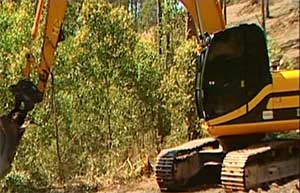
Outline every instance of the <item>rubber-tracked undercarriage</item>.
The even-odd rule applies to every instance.
[[[189,184],[192,178],[199,173],[206,173],[209,168],[215,171],[220,171],[218,172],[213,172],[217,174],[220,173],[222,160],[225,155],[222,150],[217,140],[213,138],[203,138],[205,139],[195,140],[187,143],[175,148],[163,150],[157,158],[156,166],[155,167],[156,179],[161,191],[178,191],[185,190]],[[211,176],[210,180],[206,178],[204,181],[208,183],[212,180],[212,181],[219,178],[219,176]]]
[[[233,150],[226,153],[215,139],[210,138],[192,141],[172,149],[167,149],[161,152],[157,159],[155,170],[157,182],[162,192],[171,191],[179,191],[188,190],[192,182],[194,186],[205,185],[209,183],[218,183],[222,185],[226,192],[239,191],[247,191],[258,187],[265,186],[273,182],[299,175],[300,151],[300,141],[292,139],[288,140],[267,141],[244,148]]]
[[[222,184],[226,191],[230,192],[233,191],[246,191],[270,184],[270,183],[290,177],[299,175],[300,153],[300,140],[281,140],[279,141],[273,141],[251,146],[245,149],[237,150],[227,153],[223,162],[222,167],[221,178]]]

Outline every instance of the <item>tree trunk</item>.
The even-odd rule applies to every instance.
[[[262,26],[264,31],[266,32],[265,16],[265,0],[262,0]]]
[[[158,51],[161,56],[162,52],[162,25],[161,27],[162,23],[161,25],[162,17],[161,2],[161,0],[157,0],[157,18],[158,34]]]
[[[137,27],[138,15],[138,0],[134,0],[134,18],[135,24]]]
[[[168,14],[165,16],[167,19],[167,21],[166,21],[169,25],[168,29],[167,27],[166,36],[166,65],[165,63],[166,67],[167,70],[170,66],[171,62],[171,34],[172,29],[171,24],[172,20],[171,22],[171,14],[170,12],[168,12],[164,14]],[[172,4],[172,2],[168,2],[171,4]]]
[[[188,13],[186,21],[186,39],[188,40],[192,38],[194,36],[196,36],[195,31],[195,27],[194,23],[192,19],[192,16]]]
[[[166,68],[167,70],[170,66],[171,62],[171,45],[170,47],[171,41],[171,33],[169,30],[166,34],[166,49],[167,53],[166,60]]]
[[[267,18],[271,18],[270,13],[269,6],[270,0],[266,0],[266,16]]]
[[[224,17],[225,25],[227,24],[227,4],[226,0],[222,0],[223,2],[223,13]]]
[[[112,146],[112,140],[113,142],[112,135],[111,118],[112,111],[111,110],[111,105],[110,88],[111,84],[110,83],[110,77],[106,75],[105,78],[106,94],[107,97],[108,95],[106,102],[106,110],[107,120],[108,134],[107,149],[108,151],[111,150]]]

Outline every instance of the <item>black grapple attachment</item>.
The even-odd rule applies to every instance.
[[[11,169],[11,164],[14,158],[17,148],[25,130],[22,126],[24,123],[28,112],[32,110],[35,104],[41,102],[43,97],[42,93],[40,93],[35,85],[31,81],[25,80],[20,80],[17,84],[10,87],[11,91],[15,97],[15,106],[13,110],[6,115],[0,117],[0,179],[4,177]]]

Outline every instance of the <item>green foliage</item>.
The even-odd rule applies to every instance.
[[[0,55],[1,53],[0,62],[0,100],[8,102],[5,104],[1,104],[0,108],[0,112],[2,112],[8,108],[8,104],[11,104],[11,100],[8,101],[10,94],[7,89],[8,85],[12,84],[19,76],[21,71],[21,67],[24,61],[23,55],[25,50],[26,45],[28,45],[30,41],[30,31],[22,30],[31,28],[31,19],[33,11],[34,10],[29,0],[25,0],[19,5],[11,1],[4,2],[0,4],[0,34],[1,32],[0,41]]]
[[[281,65],[281,68],[288,69],[293,69],[294,67],[294,65],[290,59],[285,55],[280,47],[277,42],[272,39],[269,38],[268,41],[268,46],[270,61],[271,65],[274,61],[275,63],[277,62],[278,64],[280,60],[283,60],[284,62],[282,67]]]
[[[35,192],[36,190],[34,186],[30,181],[29,176],[27,176],[23,173],[13,173],[15,174],[10,174],[10,175],[6,177],[6,181],[4,186],[3,184],[1,188],[3,190],[1,191],[20,193],[28,193]]]
[[[193,84],[195,65],[193,61],[195,44],[183,41],[184,28],[182,27],[184,14],[174,11],[174,5],[164,5],[164,9],[169,15],[164,22],[170,21],[170,25],[164,29],[164,33],[170,32],[172,36],[171,49],[165,46],[163,55],[158,54],[154,34],[144,32],[136,32],[136,22],[124,7],[110,4],[103,0],[98,1],[76,1],[69,5],[64,24],[65,41],[59,44],[56,54],[56,65],[54,69],[54,85],[49,84],[44,100],[28,117],[26,131],[17,153],[12,172],[1,185],[3,191],[17,192],[28,191],[36,192],[36,187],[47,188],[63,179],[67,184],[83,176],[91,184],[104,184],[109,179],[120,182],[138,177],[142,158],[146,154],[152,158],[156,156],[160,140],[157,136],[168,137],[165,146],[174,145],[186,140],[188,133],[186,120],[191,121],[196,129],[196,116],[193,103]],[[17,2],[5,1],[0,4],[0,35],[0,98],[3,104],[0,108],[2,115],[13,107],[11,96],[8,90],[9,85],[18,81],[21,77],[21,70],[24,66],[25,61],[24,54],[29,49],[33,50],[35,56],[39,59],[43,30],[41,30],[37,41],[31,43],[30,32],[36,4],[29,0]],[[155,1],[144,2],[142,10],[151,10],[150,16],[155,14]],[[174,62],[166,68],[166,64],[170,58]],[[57,143],[59,143],[60,157],[58,162]],[[149,21],[145,29],[153,25],[153,21]],[[56,129],[60,130],[57,137]],[[180,27],[175,31],[174,26]]]
[[[172,114],[172,132],[170,137],[169,135],[169,141],[182,141],[194,132],[201,134],[201,130],[198,125],[198,120],[196,112],[195,100],[194,98],[196,62],[195,59],[196,54],[195,50],[196,46],[195,41],[188,41],[182,43],[175,51],[174,63],[175,65],[170,68],[170,72],[165,74],[164,78],[162,82],[161,92],[164,93],[164,100],[167,107]],[[170,143],[169,145],[174,145],[174,143]]]
[[[144,1],[140,11],[141,12],[140,17],[138,23],[139,29],[142,31],[147,31],[152,27],[156,25],[156,19],[157,13],[156,4],[156,0],[146,0],[148,1]]]

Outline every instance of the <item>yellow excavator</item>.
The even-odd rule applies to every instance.
[[[195,92],[198,114],[201,119],[201,127],[207,130],[212,137],[195,140],[173,148],[162,150],[157,158],[155,169],[156,179],[161,191],[183,191],[188,189],[191,184],[221,183],[226,192],[239,191],[246,191],[260,187],[266,186],[272,182],[299,175],[300,165],[300,139],[280,139],[269,136],[276,132],[285,132],[300,129],[300,105],[299,70],[272,70],[270,66],[264,30],[254,24],[244,24],[226,29],[218,0],[180,0],[192,17],[197,31],[200,50],[197,57],[196,90]]]
[[[37,87],[30,78],[32,67],[36,67],[35,60],[31,53],[26,54],[27,63],[24,69],[24,79],[19,81],[16,85],[11,86],[10,89],[15,98],[15,108],[8,114],[0,117],[0,179],[4,177],[11,169],[11,164],[13,160],[20,141],[25,130],[22,126],[28,113],[33,109],[35,105],[43,100],[43,96],[45,91],[48,79],[54,64],[55,52],[59,41],[62,40],[62,26],[67,6],[67,0],[49,0],[47,6],[47,15],[44,30],[44,39],[41,54],[41,59],[39,65],[37,65],[38,81]],[[37,36],[40,21],[44,4],[44,0],[39,0],[34,25],[32,29],[32,39],[34,40]]]
[[[178,191],[186,188],[195,176],[216,177],[220,179],[225,189],[230,191],[251,189],[276,180],[299,174],[299,141],[291,139],[287,140],[271,140],[265,139],[266,134],[275,132],[299,129],[300,106],[299,101],[299,70],[289,71],[270,71],[268,54],[264,32],[257,26],[253,24],[246,24],[231,28],[225,29],[224,21],[217,0],[180,0],[192,16],[197,29],[199,42],[201,49],[197,58],[196,97],[198,113],[202,120],[202,127],[207,129],[214,138],[206,138],[192,141],[175,148],[163,150],[158,156],[155,168],[157,183],[162,191]],[[31,70],[36,63],[31,53],[26,55],[27,61],[24,71],[24,78],[10,88],[15,98],[15,107],[9,114],[0,117],[0,178],[4,177],[9,171],[20,140],[24,132],[23,124],[27,115],[37,103],[42,102],[48,78],[54,65],[54,58],[57,45],[62,38],[62,25],[67,7],[67,0],[48,0],[46,21],[44,29],[44,38],[40,62],[37,66],[38,80],[37,87],[30,78]],[[40,0],[38,6],[32,34],[33,40],[37,35],[37,31],[42,12],[44,1]],[[206,180],[199,180],[198,184],[203,184]]]

